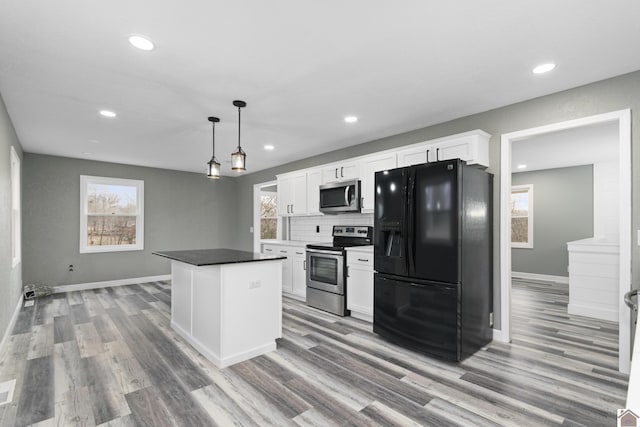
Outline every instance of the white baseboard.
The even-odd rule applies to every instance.
[[[617,310],[608,309],[604,309],[600,307],[594,306],[587,306],[568,303],[568,313],[572,315],[577,315],[605,320],[615,322],[619,322],[619,314]]]
[[[3,349],[6,342],[9,338],[14,327],[19,313],[23,303],[23,296],[22,291],[19,296],[18,301],[6,330],[3,335],[2,339],[0,342],[0,351]]]
[[[110,287],[143,283],[150,282],[171,280],[171,274],[164,275],[141,277],[108,281],[84,283],[82,284],[61,285],[53,287],[53,292],[57,293],[86,290],[108,287]]]
[[[493,339],[502,342],[509,342],[503,334],[502,330],[493,329]]]
[[[520,272],[512,272],[511,275],[515,278],[527,279],[536,280],[548,281],[565,284],[569,284],[569,277],[561,276],[548,275],[532,273]]]

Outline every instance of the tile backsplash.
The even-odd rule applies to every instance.
[[[294,217],[289,217],[290,240],[313,242],[328,242],[332,241],[332,229],[334,225],[352,225],[373,226],[373,213],[360,214],[354,213],[352,214],[326,215],[316,216]],[[319,226],[319,232],[316,232],[316,226]]]

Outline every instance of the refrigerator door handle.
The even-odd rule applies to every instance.
[[[408,272],[409,276],[413,276],[415,272],[415,242],[414,244],[415,236],[415,219],[414,204],[415,180],[416,176],[415,169],[411,169],[409,173],[408,181],[407,202],[407,218],[405,230],[407,237],[405,240],[406,244],[406,255],[408,262]]]
[[[391,233],[387,242],[387,246],[385,250],[385,256],[389,257],[391,256],[391,252],[393,247],[393,243],[395,235],[395,231],[391,231]]]

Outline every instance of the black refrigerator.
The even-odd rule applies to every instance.
[[[493,262],[492,223],[492,201],[493,175],[457,159],[417,165],[375,173],[374,243],[374,332],[401,345],[432,355],[458,361],[472,354],[492,340],[492,278]]]

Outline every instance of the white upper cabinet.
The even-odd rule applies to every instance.
[[[323,215],[319,210],[320,197],[319,194],[319,187],[322,182],[322,169],[318,168],[313,170],[309,170],[307,173],[307,213],[310,215]]]
[[[375,172],[430,162],[459,158],[471,165],[489,166],[489,134],[481,130],[475,130],[467,132],[423,142],[393,150],[387,150],[309,169],[295,171],[277,176],[278,186],[278,216],[321,215],[319,208],[319,185],[327,183],[359,179],[361,183],[362,211],[371,213],[374,209],[374,196]]]
[[[397,159],[398,167],[404,167],[413,165],[418,164],[426,163],[429,161],[433,161],[431,154],[432,149],[428,148],[427,144],[422,144],[422,145],[415,147],[399,150],[397,152]]]
[[[356,179],[360,178],[360,161],[356,160],[350,160],[325,166],[322,167],[322,184],[326,183],[339,181]]]
[[[477,130],[470,133],[462,137],[453,139],[448,141],[444,141],[434,144],[436,160],[446,160],[459,158],[465,161],[469,164],[476,164],[489,167],[489,143],[490,135],[483,131]]]
[[[303,215],[307,215],[307,176],[306,172],[302,172],[278,176],[277,180],[278,194],[278,214],[282,216]]]
[[[490,135],[482,130],[475,130],[469,132],[413,145],[397,151],[398,161],[398,167],[402,167],[429,162],[459,158],[471,165],[475,164],[487,167],[489,166],[489,143]]]
[[[396,157],[396,153],[390,152],[368,156],[362,159],[361,164],[361,186],[362,208],[363,211],[373,211],[374,208],[375,174],[377,172],[396,168],[397,164]]]

